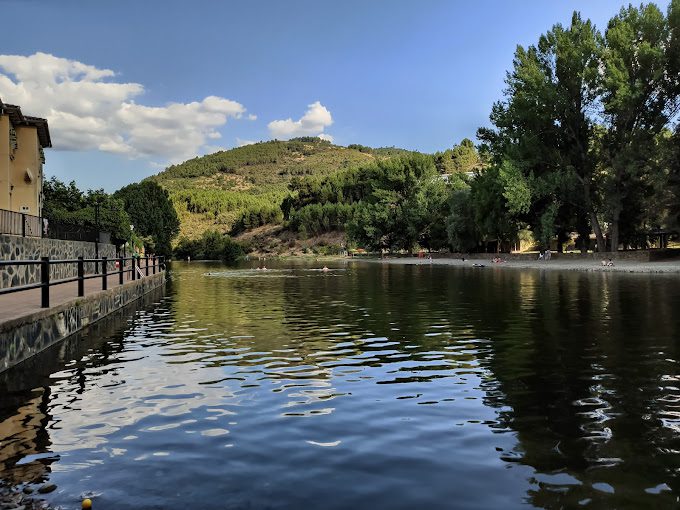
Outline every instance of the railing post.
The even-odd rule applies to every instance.
[[[50,308],[50,297],[49,293],[50,277],[50,268],[49,257],[41,257],[41,308]]]
[[[145,257],[145,275],[148,276],[149,276],[149,258],[147,254]]]
[[[107,257],[103,256],[105,257],[102,257],[102,290],[107,290],[107,281],[108,277],[107,268]]]
[[[137,276],[136,271],[136,258],[133,256],[131,260],[132,274],[132,280],[136,280]]]
[[[22,223],[22,237],[26,237],[26,215],[25,213],[21,213]]]
[[[155,275],[156,273],[156,268],[157,258],[154,254],[152,261],[153,274]]]
[[[78,297],[84,297],[84,257],[79,255],[77,264],[78,282]]]
[[[119,267],[119,284],[122,285],[124,284],[124,258],[120,258],[118,259]]]

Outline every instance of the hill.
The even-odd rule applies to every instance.
[[[331,175],[339,171],[406,154],[406,150],[394,148],[372,148],[360,145],[339,146],[315,137],[306,137],[283,141],[270,141],[253,144],[192,159],[180,164],[171,166],[162,172],[149,178],[168,190],[181,222],[180,237],[197,238],[206,230],[229,232],[236,221],[251,229],[267,224],[276,224],[282,221],[280,204],[288,192],[288,184],[294,177]]]

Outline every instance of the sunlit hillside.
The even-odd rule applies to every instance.
[[[228,232],[237,220],[245,218],[245,222],[254,228],[264,224],[282,222],[280,204],[287,191],[287,185],[294,176],[327,175],[346,169],[359,166],[378,160],[406,154],[406,150],[394,148],[383,148],[375,149],[359,145],[341,147],[315,137],[306,137],[285,141],[270,141],[253,144],[192,159],[180,164],[171,166],[159,174],[150,178],[168,190],[181,221],[180,237],[197,238],[205,231],[211,229]]]

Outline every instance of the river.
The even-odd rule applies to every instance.
[[[520,270],[489,267],[481,269],[422,265],[405,266],[351,261],[330,263],[328,273],[318,270],[322,263],[268,262],[268,271],[203,263],[172,263],[165,293],[148,301],[142,309],[107,321],[1,376],[0,386],[0,478],[23,487],[54,483],[58,488],[45,499],[64,508],[79,508],[82,496],[93,496],[95,509],[185,508],[266,509],[561,508],[676,508],[680,491],[680,287],[677,276]]]

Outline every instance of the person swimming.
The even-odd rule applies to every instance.
[[[330,271],[328,267],[326,266],[324,266],[321,271],[324,272],[328,272]]]

